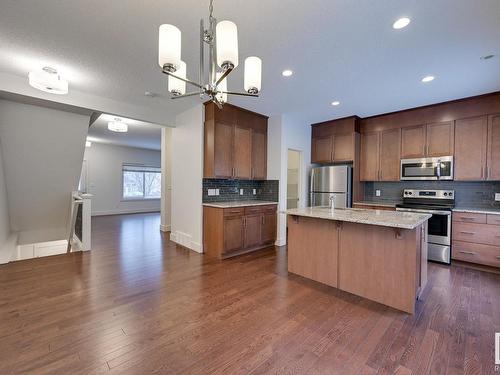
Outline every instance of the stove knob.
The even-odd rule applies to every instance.
[[[444,196],[447,196],[449,194],[446,192],[445,191]]]
[[[411,195],[414,193],[410,192],[407,194]]]

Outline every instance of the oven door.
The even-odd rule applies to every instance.
[[[451,211],[432,210],[418,209],[401,208],[397,208],[397,211],[409,212],[426,213],[433,215],[428,221],[428,242],[436,244],[449,246],[451,243]]]

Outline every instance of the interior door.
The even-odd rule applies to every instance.
[[[455,123],[455,180],[481,180],[485,179],[485,171],[487,150],[487,131],[488,125],[486,116],[481,116],[472,118],[457,120]]]
[[[217,123],[216,121],[215,126],[214,147],[215,151],[214,156],[214,169],[215,177],[231,178],[233,173],[233,125],[222,123]]]
[[[267,137],[265,133],[257,132],[252,130],[252,178],[265,180],[267,177]]]
[[[224,252],[230,252],[239,250],[243,248],[244,244],[244,216],[237,216],[235,217],[228,217],[224,218]]]
[[[327,163],[332,162],[332,155],[333,145],[331,136],[327,136],[325,137],[317,137],[312,139],[312,158],[311,163]]]
[[[490,180],[500,180],[500,114],[490,116],[489,120],[488,131],[488,169],[487,178]]]
[[[252,129],[240,127],[235,125],[234,130],[234,140],[233,159],[234,173],[233,177],[237,178],[246,179],[250,179],[252,176]]]
[[[361,135],[360,165],[360,181],[378,181],[379,171],[379,132],[373,132],[371,133],[366,133]]]
[[[244,248],[250,248],[255,247],[261,244],[261,228],[262,214],[252,215],[245,216],[245,223]]]
[[[381,132],[380,139],[380,181],[400,181],[400,157],[401,133],[401,129],[392,129]]]

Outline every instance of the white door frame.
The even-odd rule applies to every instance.
[[[288,190],[288,169],[289,155],[289,151],[291,151],[298,152],[299,156],[298,181],[298,189],[297,194],[298,196],[297,207],[301,207],[302,201],[303,201],[302,197],[303,185],[303,176],[302,171],[303,165],[303,150],[292,148],[288,148],[287,151],[287,163],[286,167],[287,173],[287,178],[286,185]],[[286,189],[286,194],[285,199],[289,198],[288,197],[288,192]]]

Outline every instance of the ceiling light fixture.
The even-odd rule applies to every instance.
[[[432,81],[436,78],[435,77],[430,75],[428,76],[423,77],[421,81],[424,83],[427,83]]]
[[[175,26],[168,24],[161,25],[159,29],[159,64],[163,73],[169,76],[168,83],[168,89],[172,94],[172,99],[199,95],[201,99],[207,97],[221,109],[227,99],[227,95],[235,95],[257,97],[261,89],[261,78],[262,62],[260,58],[254,56],[246,58],[244,66],[244,88],[246,92],[233,92],[227,91],[226,77],[237,67],[239,63],[237,26],[233,22],[225,20],[217,23],[213,15],[213,0],[209,2],[209,24],[208,29],[204,29],[204,20],[200,19],[200,52],[199,81],[195,82],[186,78],[186,64],[181,61],[181,31]],[[208,83],[205,83],[205,44],[208,44],[209,65],[208,70]],[[187,83],[194,86],[199,90],[193,92],[186,93],[185,87]]]
[[[90,148],[92,146],[92,142],[87,140],[85,144],[85,147]]]
[[[480,59],[483,60],[488,60],[493,58],[494,57],[496,56],[494,54],[490,54],[490,55],[481,56]]]
[[[293,75],[293,71],[288,69],[287,69],[282,72],[282,76],[287,77],[289,77]]]
[[[330,104],[333,106],[337,106],[340,105],[340,102],[338,101],[334,101]]]
[[[45,67],[40,71],[33,71],[28,73],[29,82],[30,86],[42,91],[54,94],[63,95],[68,93],[68,81],[61,78],[56,69],[49,67]]]
[[[126,123],[122,122],[120,118],[115,118],[114,121],[110,122],[108,122],[108,130],[115,132],[124,133],[128,131],[128,126]]]
[[[411,21],[410,18],[404,17],[402,17],[394,22],[393,24],[393,28],[397,30],[404,28],[409,25]]]

